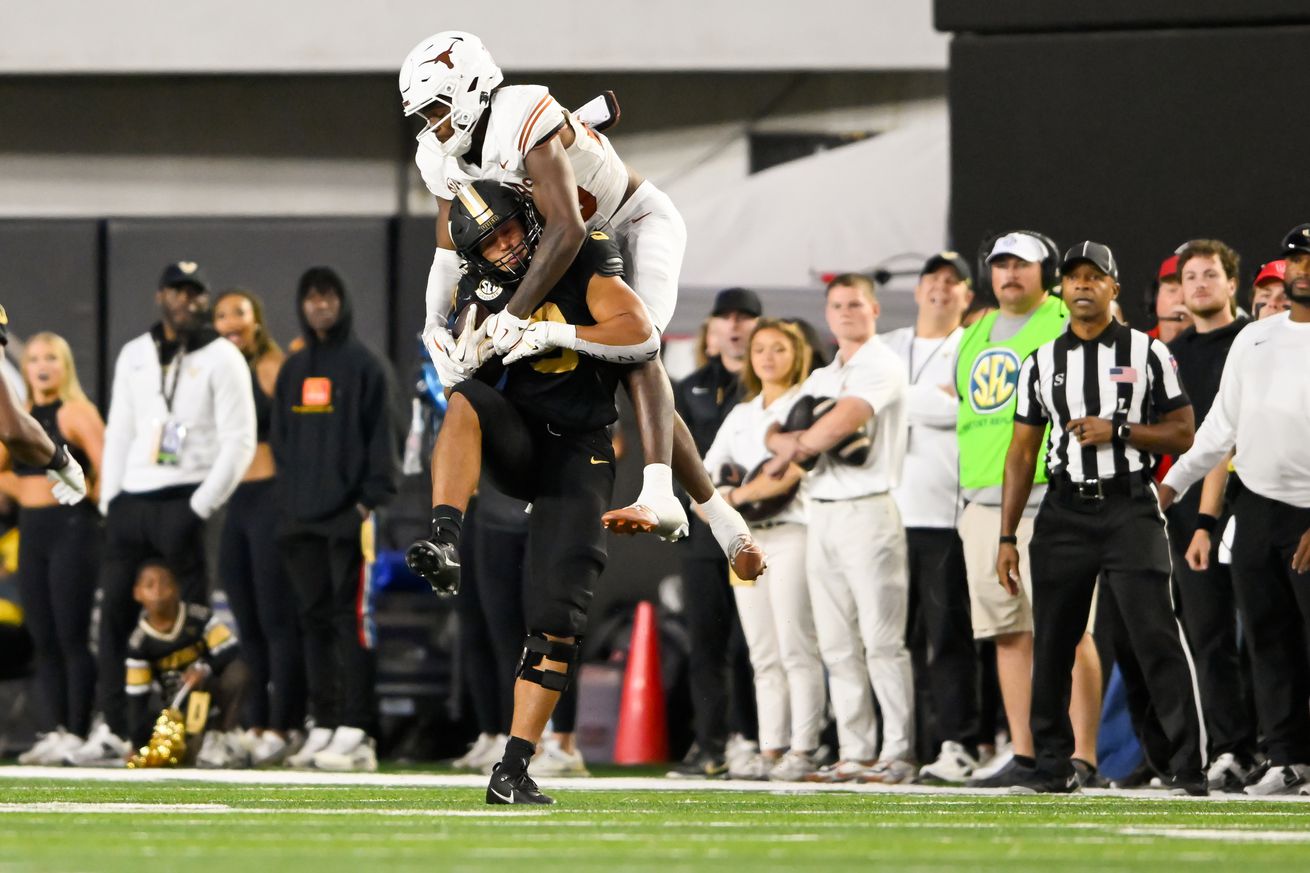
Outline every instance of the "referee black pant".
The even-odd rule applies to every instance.
[[[1266,498],[1244,488],[1233,501],[1236,524],[1231,570],[1238,603],[1243,619],[1252,666],[1255,702],[1270,762],[1274,765],[1310,764],[1310,659],[1306,651],[1310,636],[1310,574],[1293,572],[1290,564],[1301,537],[1310,529],[1310,511]]]
[[[1112,601],[1141,669],[1142,679],[1170,744],[1169,767],[1175,777],[1200,779],[1205,764],[1203,734],[1197,698],[1195,673],[1181,628],[1174,613],[1170,583],[1169,547],[1154,495],[1148,490],[1137,496],[1107,495],[1097,500],[1061,495],[1053,484],[1036,517],[1031,548],[1034,636],[1034,667],[1031,720],[1038,770],[1061,778],[1072,774],[1073,733],[1068,714],[1075,649],[1084,633],[1098,576],[1105,580],[1100,597]]]

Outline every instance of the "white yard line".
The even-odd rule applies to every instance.
[[[1256,830],[1236,828],[1232,829],[1209,829],[1178,827],[1143,828],[1132,827],[1118,829],[1117,833],[1127,836],[1139,836],[1162,837],[1196,840],[1210,840],[1228,843],[1235,842],[1262,843],[1310,843],[1310,832]]]
[[[332,786],[362,786],[404,788],[485,788],[487,776],[425,773],[332,773],[309,771],[273,770],[120,769],[0,766],[0,784],[60,780],[112,783],[214,783],[236,785],[261,785],[285,787]],[[832,792],[867,794],[932,796],[924,804],[968,803],[970,798],[1008,796],[997,792],[958,787],[757,782],[725,780],[681,780],[656,777],[542,778],[537,781],[545,788],[573,791],[751,792],[796,795]],[[1082,798],[1111,797],[1205,803],[1238,803],[1259,801],[1310,802],[1310,796],[1251,797],[1246,795],[1218,794],[1204,798],[1176,797],[1159,790],[1092,790],[1068,797],[1051,797],[1050,801],[1076,801]]]

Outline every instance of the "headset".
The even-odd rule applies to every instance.
[[[991,281],[991,268],[987,263],[987,258],[997,240],[1010,233],[1022,233],[1038,239],[1046,249],[1048,255],[1040,262],[1042,286],[1050,293],[1059,296],[1061,292],[1060,284],[1061,278],[1060,268],[1061,254],[1055,241],[1048,235],[1039,231],[1024,229],[1013,229],[1002,232],[991,234],[984,238],[978,250],[976,261],[977,268],[976,277],[977,293],[993,301],[995,296]]]

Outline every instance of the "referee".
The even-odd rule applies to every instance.
[[[1106,609],[1116,610],[1127,634],[1116,634],[1115,646],[1130,645],[1141,666],[1147,689],[1170,745],[1170,786],[1174,793],[1207,794],[1195,676],[1171,602],[1169,545],[1150,479],[1151,454],[1184,452],[1193,442],[1193,413],[1164,345],[1111,319],[1110,305],[1119,292],[1117,263],[1108,247],[1088,240],[1066,251],[1062,266],[1063,297],[1071,312],[1069,329],[1028,356],[1020,373],[1013,438],[1006,457],[997,573],[1002,585],[1013,595],[1019,591],[1019,558],[1015,534],[1029,493],[1047,422],[1052,423],[1046,455],[1050,486],[1036,517],[1030,551],[1035,635],[1031,724],[1036,760],[1021,761],[1009,786],[1015,792],[1069,792],[1078,789],[1072,764],[1073,732],[1067,713],[1075,648],[1084,631],[1098,576]]]

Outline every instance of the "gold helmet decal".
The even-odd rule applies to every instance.
[[[476,190],[472,184],[463,186],[458,195],[459,198],[472,218],[477,221],[480,228],[498,219],[495,214]]]

